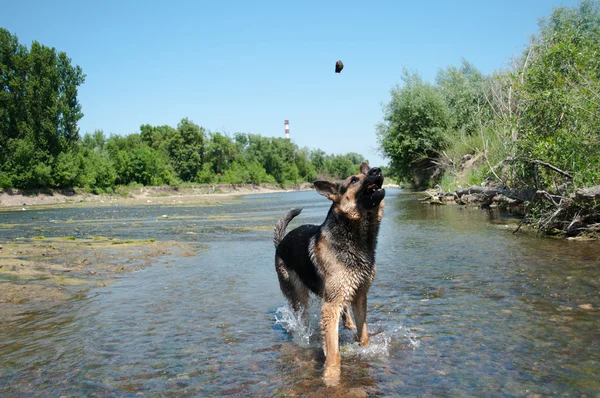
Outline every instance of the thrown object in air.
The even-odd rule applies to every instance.
[[[344,66],[341,60],[338,60],[335,65],[335,73],[340,73],[342,70]]]

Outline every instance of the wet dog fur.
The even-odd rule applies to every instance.
[[[367,308],[367,294],[376,273],[375,252],[380,224],[383,214],[385,191],[382,187],[383,177],[380,168],[370,168],[366,162],[362,162],[359,174],[349,177],[341,183],[322,181],[314,182],[315,191],[333,201],[323,225],[303,225],[285,234],[286,229],[291,220],[299,214],[302,209],[293,209],[281,217],[275,227],[274,242],[276,248],[275,265],[281,290],[294,310],[306,314],[310,291],[322,298],[321,323],[325,356],[325,369],[341,366],[338,336],[338,325],[341,314],[347,328],[354,328],[349,309],[351,305],[357,328],[356,340],[363,346],[368,345],[369,339],[366,322]]]

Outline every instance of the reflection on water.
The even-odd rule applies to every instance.
[[[149,206],[80,208],[0,213],[0,224],[13,226],[0,229],[0,243],[19,236],[106,236],[122,238],[195,241],[209,246],[195,257],[161,257],[153,267],[128,275],[112,286],[93,290],[84,298],[59,304],[47,311],[25,313],[16,320],[0,320],[0,395],[136,396],[140,394],[176,396],[274,396],[278,395],[351,396],[529,396],[595,396],[600,389],[600,336],[598,318],[600,306],[600,245],[593,242],[558,241],[520,234],[502,226],[510,221],[510,215],[448,206],[437,207],[422,205],[415,194],[389,189],[377,254],[378,273],[369,296],[368,325],[373,336],[371,346],[363,349],[355,344],[349,332],[341,332],[342,369],[340,386],[328,388],[322,382],[323,358],[319,333],[318,302],[311,309],[309,326],[301,325],[289,311],[279,290],[273,263],[272,224],[289,208],[300,206],[306,208],[293,224],[322,222],[329,204],[314,192],[306,192],[251,196],[228,206]]]

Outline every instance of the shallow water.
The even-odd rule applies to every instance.
[[[272,228],[278,217],[291,207],[305,207],[291,225],[322,222],[329,203],[313,191],[250,196],[225,206],[101,206],[0,213],[0,243],[17,237],[50,236],[93,236],[184,241],[202,247],[195,257],[160,257],[152,267],[126,275],[113,285],[91,290],[85,297],[59,304],[43,312],[29,312],[12,321],[0,320],[0,396],[28,395],[55,396],[217,396],[228,395],[255,396],[300,395],[369,396],[597,396],[600,389],[600,244],[557,240],[512,233],[513,228],[503,228],[511,215],[452,206],[436,207],[420,204],[417,195],[389,189],[377,253],[378,273],[369,295],[368,325],[373,338],[366,350],[356,346],[349,331],[341,332],[342,369],[340,386],[326,388],[321,377],[324,358],[320,346],[317,300],[311,310],[307,328],[288,309],[279,290],[273,263]]]

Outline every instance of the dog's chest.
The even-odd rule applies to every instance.
[[[335,274],[339,277],[349,278],[354,282],[359,284],[363,281],[372,280],[375,272],[375,266],[374,251],[369,250],[366,244],[360,245],[353,241],[348,241],[338,242],[327,239],[327,236],[323,235],[318,238],[315,237],[310,244],[311,259],[322,275],[331,275]]]

